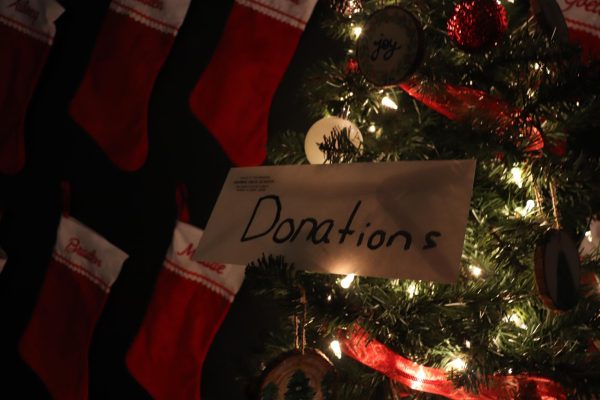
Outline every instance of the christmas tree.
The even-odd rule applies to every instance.
[[[337,396],[344,399],[439,398],[471,398],[466,393],[479,393],[486,398],[589,398],[600,393],[600,354],[592,344],[600,338],[600,305],[595,274],[599,272],[597,252],[581,258],[581,282],[562,249],[557,253],[557,294],[546,293],[542,268],[545,250],[556,233],[574,238],[574,244],[593,239],[587,229],[600,200],[600,152],[590,144],[600,128],[600,73],[594,61],[583,57],[579,47],[568,40],[564,20],[545,18],[539,7],[525,0],[475,1],[424,0],[418,2],[364,1],[334,1],[335,16],[326,22],[328,31],[347,49],[344,57],[325,61],[305,77],[306,99],[316,119],[334,115],[354,123],[363,134],[358,145],[345,128],[323,133],[320,148],[328,162],[385,162],[405,160],[477,159],[477,168],[462,257],[460,278],[453,284],[307,273],[301,265],[291,266],[281,257],[263,257],[247,271],[247,283],[258,293],[278,302],[282,308],[281,330],[274,333],[262,357],[265,361],[291,345],[297,332],[287,318],[300,316],[309,346],[326,350],[338,369]],[[399,82],[377,82],[377,75],[358,65],[360,42],[370,18],[387,6],[398,6],[415,20],[415,33],[406,37],[406,54],[414,56],[415,64],[407,67]],[[273,164],[306,163],[303,132],[287,132],[271,144],[270,159]],[[385,371],[364,360],[365,354],[373,357],[396,354],[396,365]],[[387,51],[403,51],[398,44],[380,42],[375,59]],[[369,341],[353,341],[359,329],[367,333]],[[329,348],[339,351],[341,342],[345,355],[334,355]]]

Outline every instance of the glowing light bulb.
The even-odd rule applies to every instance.
[[[448,371],[454,370],[457,371],[461,371],[466,369],[467,365],[467,363],[462,359],[463,358],[457,357],[451,361],[447,364],[446,363],[445,370]]]
[[[356,39],[357,38],[361,35],[363,28],[359,26],[355,26],[352,30],[352,31],[354,35]]]
[[[420,366],[418,371],[416,375],[416,380],[412,381],[410,385],[412,389],[417,390],[421,390],[423,387],[423,381],[426,377],[426,374],[422,366]]]
[[[522,188],[523,182],[522,173],[522,169],[518,167],[513,167],[510,172],[511,172],[513,181],[519,188]]]
[[[332,300],[332,296],[330,293],[327,297],[327,301],[330,302]]]
[[[520,316],[520,315],[515,312],[513,312],[513,313],[503,318],[503,321],[513,323],[513,324],[521,329],[527,329],[527,325],[525,324]]]
[[[593,240],[592,232],[590,231],[586,231],[585,234],[586,239],[591,243]]]
[[[517,207],[515,211],[523,217],[525,217],[530,213],[532,212],[536,205],[534,200],[528,199],[524,207]]]
[[[337,340],[333,340],[330,344],[330,348],[334,354],[338,359],[341,359],[342,355],[341,346],[339,341]]]
[[[471,347],[471,342],[468,340],[465,341],[465,346],[468,348],[466,349],[470,349]]]
[[[526,205],[524,211],[526,215],[530,213],[535,207],[535,201],[531,199],[529,199],[528,201],[527,199]]]
[[[368,132],[373,133],[377,132],[376,131],[376,126],[374,125],[370,125],[368,129]]]
[[[534,64],[534,68],[535,70],[539,70],[540,68],[540,64],[536,62]]]
[[[351,273],[352,274],[348,274],[347,276],[340,280],[340,286],[345,289],[348,289],[351,285],[355,278],[355,274]]]
[[[418,289],[417,285],[413,282],[408,286],[407,291],[409,298],[413,298],[415,294],[418,294]]]
[[[471,274],[475,277],[480,277],[482,273],[482,269],[479,267],[472,265],[471,265],[468,267]]]
[[[388,96],[387,95],[382,98],[381,103],[382,106],[395,110],[399,109],[398,108],[398,105]]]

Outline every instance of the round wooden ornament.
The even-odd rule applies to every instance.
[[[377,86],[391,86],[399,83],[411,75],[416,69],[422,57],[424,45],[423,33],[420,23],[411,13],[398,6],[390,6],[377,11],[370,16],[364,27],[357,43],[357,59],[360,70],[367,80]]]
[[[330,400],[334,398],[336,375],[334,367],[330,360],[318,349],[307,348],[303,351],[295,350],[285,353],[273,360],[265,370],[261,378],[259,400]]]
[[[562,230],[551,229],[545,234],[540,244],[536,247],[534,259],[536,283],[543,303],[550,309],[564,311],[572,308],[577,304],[580,284],[581,269],[577,247],[569,234]]]

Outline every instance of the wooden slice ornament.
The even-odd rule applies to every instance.
[[[420,23],[411,13],[398,6],[389,6],[373,13],[367,21],[357,42],[357,59],[360,70],[367,80],[377,86],[389,86],[398,84],[411,75],[416,69],[422,57],[424,45],[423,33]]]
[[[540,296],[544,304],[551,309],[563,311],[571,309],[577,304],[581,277],[581,267],[577,247],[574,241],[568,233],[563,230],[552,229],[545,234],[541,243],[535,249],[535,277]]]
[[[259,400],[334,400],[336,376],[334,366],[324,353],[317,349],[306,348],[303,353],[299,350],[294,350],[283,354],[271,362],[264,372],[261,378]]]

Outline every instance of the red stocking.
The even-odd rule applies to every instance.
[[[62,217],[60,224],[54,252],[32,317],[20,342],[20,352],[23,359],[35,371],[45,384],[53,398],[63,400],[83,400],[88,398],[88,352],[95,325],[102,311],[112,285],[116,279],[127,255],[100,236],[74,219]]]
[[[226,265],[192,261],[191,258],[202,235],[202,230],[179,221],[174,232],[173,240],[158,278],[151,303],[147,311],[144,322],[127,355],[127,364],[131,373],[144,388],[157,400],[184,399],[200,399],[200,383],[202,366],[208,350],[213,339],[228,311],[232,302],[244,279],[245,267],[237,265]]]
[[[191,94],[190,101],[191,110],[203,123],[217,140],[233,163],[239,166],[259,165],[265,160],[268,116],[272,98],[294,53],[301,35],[317,0],[236,0],[225,27],[223,36],[210,63]]]
[[[70,109],[71,115],[92,137],[112,161],[123,170],[132,171],[140,168],[146,159],[148,149],[147,126],[149,100],[154,83],[160,70],[170,51],[187,11],[190,0],[112,0],[97,40],[85,77],[72,102]]]
[[[55,0],[0,0],[0,121],[0,173],[7,174],[16,174],[25,164],[24,122],[26,113],[31,98],[46,61],[55,33],[54,22],[64,10]]]

